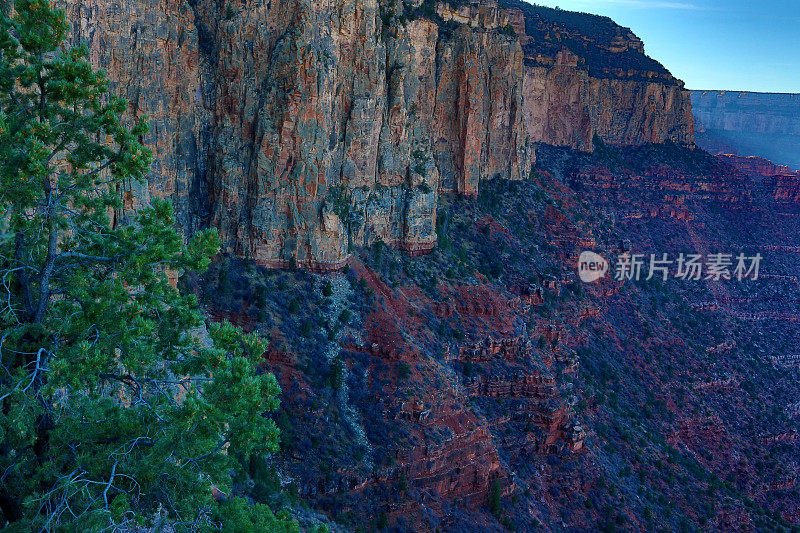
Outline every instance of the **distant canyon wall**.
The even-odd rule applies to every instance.
[[[61,0],[73,25],[73,40],[88,42],[92,63],[107,70],[115,90],[129,99],[133,115],[148,115],[152,127],[145,141],[156,155],[148,186],[133,191],[125,205],[132,210],[153,195],[173,199],[180,225],[188,233],[209,225],[219,228],[227,251],[272,267],[295,265],[323,269],[341,266],[352,248],[379,240],[417,254],[435,247],[438,194],[450,191],[474,196],[483,177],[527,178],[534,163],[534,143],[541,142],[591,150],[594,134],[610,143],[693,142],[690,103],[681,83],[659,72],[632,75],[621,66],[606,76],[592,76],[585,59],[562,46],[558,51],[534,54],[528,12],[489,1],[458,5],[416,0],[410,3],[369,0],[227,0]],[[613,53],[644,55],[633,36],[620,29],[621,40],[599,43]]]
[[[782,93],[762,93],[708,90],[691,92],[694,113],[697,126],[697,144],[713,153],[730,153],[745,156],[753,155],[767,158],[776,163],[800,169],[800,94]]]

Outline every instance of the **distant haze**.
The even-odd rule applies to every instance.
[[[685,81],[689,89],[721,89],[745,91],[791,93],[800,93],[800,2],[795,0],[643,0],[538,0],[537,4],[609,16],[621,25],[629,27],[644,41],[647,54],[660,61],[677,77]]]

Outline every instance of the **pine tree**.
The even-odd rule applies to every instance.
[[[64,12],[52,8],[47,0],[18,0],[10,14],[0,15],[0,334],[0,521],[18,531],[51,530],[94,531],[160,525],[167,529],[296,530],[296,524],[236,495],[235,476],[244,475],[242,464],[278,451],[278,429],[265,414],[277,408],[279,389],[274,376],[254,371],[265,346],[256,336],[246,336],[229,324],[206,326],[194,295],[181,293],[170,285],[166,273],[205,269],[220,243],[214,231],[200,232],[186,244],[174,229],[171,204],[159,200],[139,212],[131,225],[114,220],[121,207],[121,191],[133,180],[143,181],[152,157],[138,140],[148,129],[144,120],[127,129],[121,124],[126,102],[109,93],[106,75],[92,70],[84,47],[69,48],[63,45],[68,27]]]

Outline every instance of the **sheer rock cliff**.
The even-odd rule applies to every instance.
[[[76,41],[88,43],[93,64],[106,69],[114,89],[129,98],[132,115],[148,115],[152,128],[145,141],[155,152],[149,186],[132,189],[126,206],[133,209],[154,195],[174,200],[180,226],[188,233],[212,224],[222,232],[226,251],[271,267],[294,265],[324,270],[342,266],[352,248],[379,240],[416,255],[436,246],[436,212],[440,192],[475,195],[482,178],[526,179],[534,163],[535,142],[591,150],[595,136],[611,144],[694,143],[689,93],[660,64],[646,57],[639,38],[605,18],[576,14],[577,18],[561,20],[559,12],[516,2],[394,2],[382,0],[231,0],[225,3],[208,0],[64,0]]]

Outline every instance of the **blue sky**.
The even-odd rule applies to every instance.
[[[764,92],[800,92],[800,0],[537,0],[531,3],[609,16],[621,25],[629,27],[644,40],[647,54],[660,61],[675,75],[684,80],[690,89],[746,90]]]

